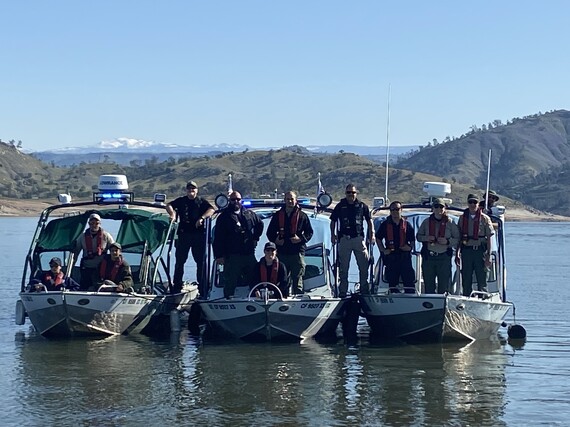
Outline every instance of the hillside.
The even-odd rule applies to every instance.
[[[502,195],[545,210],[564,215],[570,215],[570,195],[564,190],[570,183],[570,138],[570,111],[561,110],[513,120],[509,124],[472,130],[469,134],[454,140],[423,148],[409,158],[398,161],[396,167],[427,173],[446,176],[450,181],[464,184],[471,183],[480,188],[485,188],[489,150],[491,150],[491,186]]]
[[[111,156],[105,157],[103,162],[82,162],[70,167],[58,167],[55,161],[48,165],[8,144],[0,144],[0,197],[24,199],[36,198],[53,200],[57,193],[68,192],[75,198],[90,198],[99,176],[106,173],[119,173],[127,175],[131,188],[138,197],[150,198],[156,192],[166,193],[169,199],[184,193],[185,182],[192,179],[199,183],[201,194],[210,197],[226,191],[228,174],[233,174],[233,188],[253,197],[293,189],[304,195],[315,196],[317,188],[317,174],[321,173],[321,182],[337,201],[342,197],[346,183],[353,183],[359,187],[362,199],[370,203],[374,196],[384,196],[386,168],[366,157],[343,151],[332,154],[311,154],[306,148],[293,146],[277,150],[221,153],[161,161],[156,157],[144,160],[132,160],[127,166],[117,164]],[[419,200],[423,196],[422,187],[424,181],[443,181],[452,183],[452,199],[462,205],[468,193],[474,192],[482,194],[484,190],[489,149],[492,150],[491,186],[501,195],[501,202],[511,209],[529,206],[537,210],[570,216],[570,196],[566,190],[570,182],[570,112],[563,110],[513,120],[506,124],[496,123],[472,131],[459,138],[421,148],[390,167],[388,195],[390,199],[408,202]]]

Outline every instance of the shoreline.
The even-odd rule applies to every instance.
[[[57,203],[57,200],[41,199],[34,200],[10,199],[0,198],[0,217],[37,217],[43,210],[52,205]],[[519,208],[511,209],[507,207],[506,214],[507,221],[518,222],[570,222],[570,217],[545,213],[534,210]]]

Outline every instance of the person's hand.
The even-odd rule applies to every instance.
[[[407,252],[411,251],[412,248],[408,245],[407,244],[403,246],[400,249],[403,251]]]
[[[219,265],[224,265],[225,260],[224,257],[221,257],[216,259],[216,263]]]
[[[282,246],[284,243],[284,239],[279,237],[275,240],[275,244],[278,246]]]
[[[290,242],[294,244],[301,242],[301,238],[299,237],[295,234],[295,235],[290,238]]]
[[[437,239],[437,243],[443,245],[447,245],[447,238],[443,237],[438,237]]]
[[[369,244],[374,245],[375,245],[376,241],[375,236],[371,236],[371,237],[368,241]]]
[[[392,252],[392,250],[388,248],[384,248],[382,251],[383,254],[386,255],[386,256],[391,254]]]
[[[337,240],[337,236],[335,234],[331,234],[331,240],[332,244],[336,244]]]
[[[460,256],[459,254],[456,254],[455,259],[455,263],[458,267],[459,266],[461,265],[461,261]]]
[[[117,289],[116,287],[117,292],[123,292],[124,290],[124,288],[122,284],[117,285]]]

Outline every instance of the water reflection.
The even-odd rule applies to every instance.
[[[116,337],[97,341],[89,340],[49,341],[32,335],[19,343],[19,372],[16,379],[20,389],[21,409],[31,423],[57,423],[65,417],[66,423],[141,423],[158,417],[166,425],[191,421],[196,424],[275,425],[335,425],[358,424],[383,425],[448,425],[452,424],[501,425],[504,406],[506,354],[499,342],[481,342],[462,347],[443,345],[382,347],[363,344],[349,348],[341,344],[325,345],[310,341],[299,344],[204,344],[183,334],[166,341],[153,341],[144,337]]]

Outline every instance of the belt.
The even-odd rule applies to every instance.
[[[348,240],[352,239],[361,238],[362,240],[363,236],[355,236],[345,235],[341,235],[341,238],[344,238]]]
[[[465,249],[475,250],[475,251],[482,247],[482,245],[470,246],[472,245],[463,245],[462,248]]]
[[[429,251],[429,256],[431,257],[435,257],[440,256],[447,255],[447,252],[440,253],[433,251]]]

